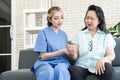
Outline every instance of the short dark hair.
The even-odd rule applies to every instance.
[[[100,22],[98,25],[98,28],[102,31],[106,33],[110,33],[109,32],[106,28],[106,24],[105,20],[104,13],[101,7],[93,5],[91,5],[89,6],[84,19],[86,18],[88,11],[92,11],[90,10],[95,11],[96,15],[97,15],[98,19]],[[81,30],[87,29],[87,25],[86,27]]]

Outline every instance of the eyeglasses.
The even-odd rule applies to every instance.
[[[93,46],[92,39],[88,44],[89,48],[88,46],[88,51],[92,51]]]

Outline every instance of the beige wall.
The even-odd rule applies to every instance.
[[[72,40],[73,37],[76,33],[77,32],[82,28],[84,27],[84,23],[83,18],[84,20],[85,13],[89,5],[93,4],[98,5],[102,7],[104,11],[107,24],[108,27],[111,26],[115,25],[119,20],[120,22],[120,7],[119,3],[120,5],[120,0],[52,0],[52,5],[55,6],[59,6],[63,9],[65,17],[65,21],[62,27],[62,28],[68,35],[69,40]],[[23,29],[23,10],[26,9],[36,9],[40,8],[40,0],[17,0],[16,3],[16,12],[17,10],[16,15],[16,52],[18,55],[19,51],[19,50],[23,49],[24,45],[24,41],[22,40],[24,40],[23,31],[24,27]],[[18,57],[17,58],[18,60]]]
[[[70,41],[72,39],[76,32],[80,30],[80,29],[84,27],[84,20],[83,22],[85,14],[88,7],[88,6],[92,4],[100,6],[104,11],[105,16],[106,20],[107,27],[115,25],[115,24],[119,22],[117,21],[120,21],[120,0],[52,0],[52,5],[59,6],[64,10],[65,17],[65,21],[63,27],[62,26],[63,30],[65,30],[67,33]]]
[[[24,10],[29,9],[39,9],[40,7],[40,0],[16,0],[16,49],[17,57],[16,55],[17,59],[17,63],[18,61],[19,50],[20,50],[24,48],[24,38],[23,40],[24,36],[23,33],[24,33],[23,29],[24,31],[24,26],[23,22],[24,24],[23,19],[23,14]]]

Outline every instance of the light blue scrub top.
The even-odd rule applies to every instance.
[[[74,38],[72,42],[78,44],[79,44],[79,57],[75,64],[75,65],[80,66],[89,70],[90,72],[95,73],[95,67],[98,60],[99,59],[105,56],[107,47],[112,46],[114,47],[112,48],[114,48],[116,44],[114,39],[111,34],[107,34],[102,31],[101,32],[98,28],[98,30],[94,36],[93,39],[88,29],[81,31],[77,33],[77,34]],[[92,41],[92,51],[89,50],[90,45],[90,41]]]
[[[57,51],[66,47],[67,40],[67,36],[66,33],[61,30],[58,31],[58,33],[54,32],[54,30],[52,28],[48,27],[44,28],[46,29],[41,30],[38,34],[38,35],[34,49],[34,50],[36,53],[45,52],[49,52],[47,53]],[[41,60],[40,56],[38,59],[40,61],[44,61],[48,62],[51,66],[54,66],[59,63],[64,62],[68,64],[69,64],[69,63],[64,54],[61,55],[56,57],[50,58],[46,60]]]

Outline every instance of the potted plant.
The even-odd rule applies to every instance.
[[[120,37],[120,22],[118,22],[115,26],[108,28],[108,29],[113,36],[114,37]]]

